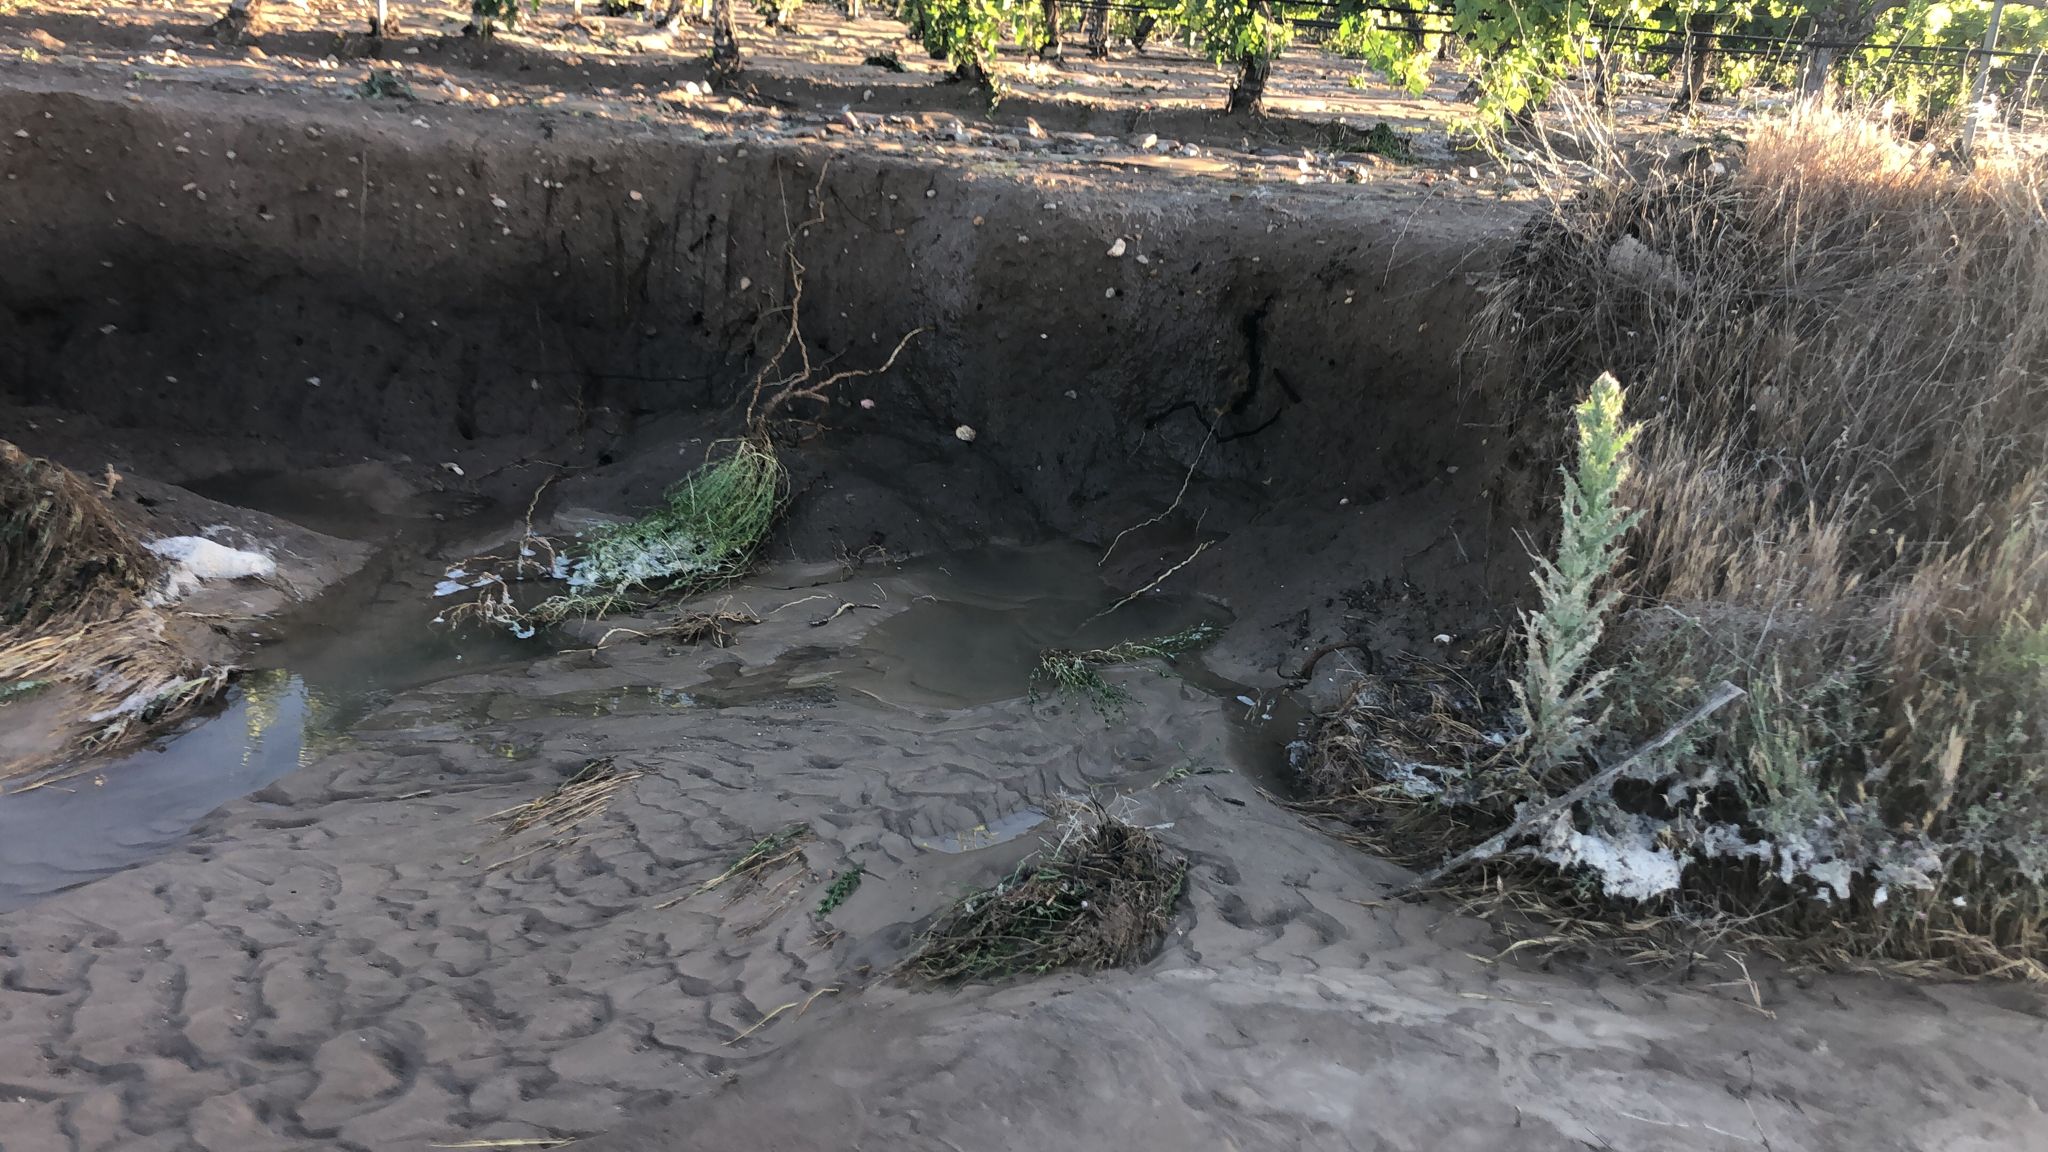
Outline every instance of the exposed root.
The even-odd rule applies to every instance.
[[[801,307],[806,271],[797,254],[797,241],[811,229],[826,222],[822,191],[830,163],[822,167],[808,196],[812,214],[800,223],[788,222],[785,191],[786,236],[784,254],[790,292],[788,302],[768,314],[786,316],[787,322],[777,349],[763,361],[749,385],[745,421],[750,436],[760,440],[787,433],[799,440],[822,428],[816,416],[795,417],[788,410],[797,405],[810,405],[821,411],[830,404],[833,391],[844,382],[889,372],[913,339],[928,330],[921,327],[904,333],[883,363],[874,368],[841,370],[820,376],[801,326]]]
[[[1194,458],[1190,463],[1174,499],[1166,509],[1145,520],[1120,531],[1098,561],[1098,566],[1106,563],[1122,540],[1132,533],[1163,522],[1177,510],[1184,499],[1199,466],[1215,436],[1216,420],[1207,421],[1206,434]]]
[[[729,1046],[739,1043],[790,1009],[796,1009],[798,1018],[821,996],[837,993],[840,989],[834,986],[819,989],[813,992],[803,1001],[786,1003],[770,1011],[754,1024],[724,1043]]]
[[[1127,595],[1090,619],[1098,619],[1110,614],[1160,587],[1166,580],[1191,564],[1213,544],[1214,540],[1204,540],[1185,558],[1167,569],[1151,581]]]
[[[733,628],[758,624],[761,619],[751,611],[721,609],[717,610],[685,613],[655,624],[645,630],[622,627],[609,628],[592,647],[603,649],[617,636],[637,638],[644,643],[653,640],[671,640],[690,645],[706,643],[721,649],[733,647],[738,641]]]
[[[814,619],[809,622],[811,627],[823,627],[836,621],[840,616],[857,609],[880,610],[882,606],[878,604],[846,601],[840,604],[831,614]]]

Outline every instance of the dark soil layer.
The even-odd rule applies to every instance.
[[[298,107],[196,92],[138,101],[79,88],[1,92],[0,397],[27,408],[82,412],[132,454],[127,465],[165,479],[378,457],[460,465],[474,487],[520,503],[541,474],[517,461],[615,467],[550,495],[597,506],[633,506],[682,470],[672,446],[713,434],[780,322],[768,312],[787,297],[783,244],[815,186],[825,219],[801,235],[805,330],[817,355],[845,368],[879,363],[902,332],[927,326],[892,374],[854,391],[815,450],[792,537],[803,554],[882,543],[900,552],[1049,532],[1101,540],[1165,507],[1214,427],[1185,515],[1119,550],[1134,586],[1186,551],[1198,518],[1200,533],[1272,532],[1313,573],[1319,553],[1355,534],[1376,562],[1288,588],[1269,561],[1253,585],[1271,594],[1276,631],[1255,662],[1341,634],[1344,609],[1413,595],[1414,564],[1451,568],[1509,548],[1500,579],[1520,579],[1518,550],[1482,507],[1486,420],[1467,403],[1460,340],[1476,301],[1468,282],[1511,225],[1504,215],[1327,187],[1277,195],[1189,183],[1081,181],[1010,161],[953,167],[825,142],[741,143],[691,132],[477,111],[427,126],[402,106]],[[1217,548],[1187,575],[1229,566]]]

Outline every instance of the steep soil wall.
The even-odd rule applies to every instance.
[[[12,91],[0,95],[0,220],[0,335],[7,395],[170,429],[309,439],[333,450],[428,452],[464,441],[545,433],[578,405],[642,415],[721,402],[732,395],[748,352],[776,334],[764,314],[784,297],[783,241],[815,186],[826,218],[801,237],[807,330],[819,352],[867,364],[909,327],[932,328],[906,355],[897,384],[917,413],[878,409],[876,424],[972,425],[1050,513],[1144,442],[1199,440],[1198,410],[1222,410],[1214,468],[1277,485],[1385,492],[1458,457],[1459,322],[1474,304],[1465,276],[1497,229],[1352,196],[1253,197],[1205,187],[1092,188],[797,142],[781,146],[684,139],[635,128],[474,116],[452,126],[416,127],[403,107],[346,115],[291,106]]]
[[[791,229],[804,270],[803,323],[817,358],[843,368],[878,364],[902,332],[926,327],[890,376],[846,394],[878,401],[836,411],[827,451],[886,472],[876,484],[955,491],[955,512],[998,534],[1021,523],[1100,540],[1169,501],[1199,451],[1205,532],[1284,524],[1307,509],[1325,519],[1279,534],[1299,548],[1338,538],[1337,509],[1391,508],[1424,493],[1470,512],[1481,498],[1486,416],[1467,400],[1464,327],[1477,302],[1471,282],[1513,225],[1512,216],[1364,187],[1266,188],[1101,167],[1083,172],[1001,152],[943,163],[856,138],[729,138],[663,126],[369,101],[316,104],[197,91],[141,98],[115,89],[0,89],[0,401],[88,413],[101,423],[234,446],[224,462],[245,468],[402,456],[433,463],[467,452],[608,464],[659,436],[710,432],[780,331]],[[1476,523],[1444,543],[1468,560],[1504,527]],[[171,479],[209,466],[168,460],[151,465]],[[1381,581],[1408,576],[1389,559]]]

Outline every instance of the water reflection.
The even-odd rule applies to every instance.
[[[162,743],[106,764],[90,773],[0,798],[0,911],[18,907],[42,896],[120,870],[172,846],[211,810],[274,782],[309,759],[320,738],[320,722],[334,704],[311,692],[299,677],[279,672],[254,672],[243,677],[225,712]]]

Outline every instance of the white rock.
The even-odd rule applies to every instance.
[[[1123,256],[1127,249],[1126,239],[1119,237],[1108,250],[1108,256],[1114,258],[1119,258]]]
[[[966,443],[971,443],[975,441],[978,434],[974,428],[965,424],[957,426],[954,433],[957,439]]]

